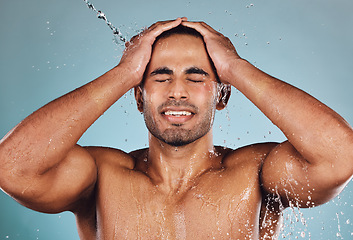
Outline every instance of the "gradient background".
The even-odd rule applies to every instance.
[[[198,0],[131,0],[127,1],[109,0],[91,0],[96,8],[104,12],[113,25],[120,28],[124,36],[130,37],[142,28],[150,25],[156,21],[186,16],[191,20],[205,21],[231,39],[240,55],[261,69],[310,93],[340,113],[349,123],[353,124],[352,64],[353,50],[353,1],[349,0],[220,0],[216,1]],[[0,138],[30,113],[50,101],[94,79],[116,65],[119,61],[123,47],[113,43],[113,35],[108,26],[89,9],[82,0],[69,1],[39,0],[34,1],[0,0],[0,42]],[[351,182],[341,195],[329,203],[313,209],[294,210],[288,209],[285,213],[284,229],[281,238],[290,239],[351,239],[353,235],[353,185]],[[217,113],[214,129],[216,144],[235,148],[256,142],[285,140],[281,132],[239,92],[233,89],[233,94],[226,110]],[[38,213],[23,207],[0,191],[0,239],[78,239],[74,217],[71,213],[51,215]],[[83,145],[99,145],[115,147],[128,151],[147,146],[147,132],[141,115],[137,111],[131,90],[99,119],[84,135],[79,142]]]

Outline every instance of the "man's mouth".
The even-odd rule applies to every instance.
[[[168,109],[170,110],[163,111],[162,114],[167,121],[174,125],[177,124],[179,127],[181,123],[182,124],[183,124],[187,122],[193,118],[194,114],[193,112],[186,110],[174,110]]]
[[[198,112],[198,108],[195,106],[187,102],[186,102],[169,101],[161,105],[157,109],[164,118],[166,120],[173,125],[175,124],[179,125],[183,125],[184,124],[193,118]]]
[[[163,115],[170,116],[178,117],[183,116],[188,116],[192,115],[192,113],[188,111],[175,111],[169,110],[163,113],[165,114]]]

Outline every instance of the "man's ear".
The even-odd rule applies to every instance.
[[[231,94],[231,86],[230,84],[226,84],[220,83],[218,87],[218,101],[216,107],[217,110],[221,110],[225,108],[227,104]]]
[[[137,105],[137,108],[142,114],[143,110],[143,105],[142,88],[139,84],[139,86],[134,87],[134,93]]]

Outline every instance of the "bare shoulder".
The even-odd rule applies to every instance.
[[[273,149],[279,144],[271,141],[266,143],[258,143],[245,146],[235,149],[216,147],[217,151],[218,152],[223,155],[223,162],[226,167],[235,167],[239,165],[248,164],[253,164],[261,166],[266,157],[271,151]]]
[[[105,166],[116,167],[121,167],[125,168],[132,169],[134,168],[135,162],[134,157],[130,154],[118,149],[106,147],[85,147],[86,150],[92,155],[95,160],[97,167],[100,168]]]

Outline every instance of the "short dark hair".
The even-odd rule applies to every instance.
[[[190,35],[199,38],[203,39],[203,37],[199,32],[192,28],[181,25],[178,25],[177,27],[170,29],[164,32],[157,37],[155,41],[156,42],[160,39],[166,38],[173,35]]]

